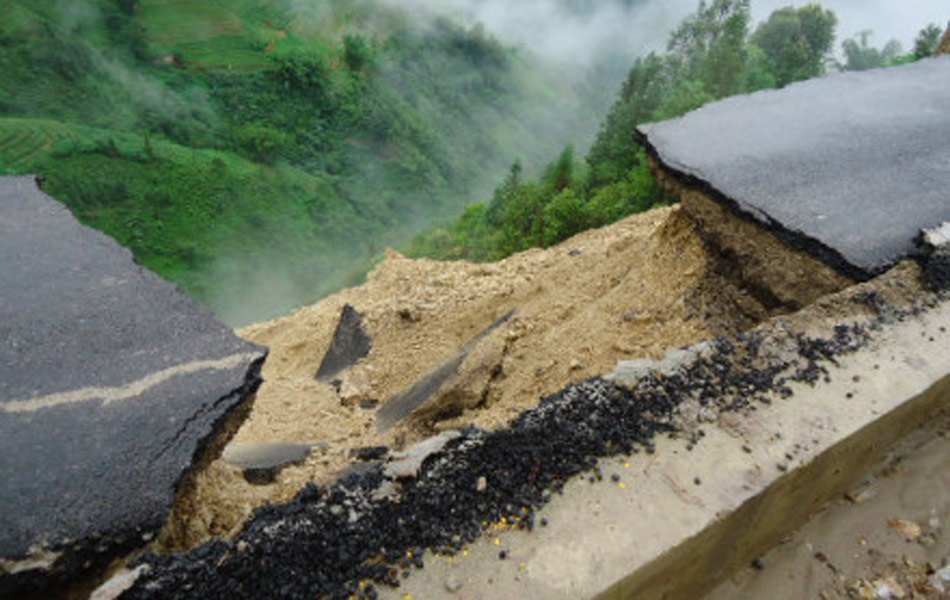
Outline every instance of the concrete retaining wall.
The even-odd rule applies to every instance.
[[[761,327],[773,340],[830,331],[843,323],[867,323],[870,341],[858,350],[839,357],[814,386],[796,382],[788,399],[776,394],[752,412],[724,412],[699,419],[694,429],[704,433],[691,439],[660,439],[654,453],[601,461],[602,480],[575,479],[537,515],[549,524],[530,533],[511,531],[499,523],[487,537],[456,558],[428,557],[425,568],[407,579],[399,590],[383,593],[386,598],[535,598],[556,599],[696,598],[805,523],[809,516],[853,485],[888,448],[950,406],[950,353],[946,353],[950,323],[950,304],[919,292],[917,267],[906,264],[893,273],[825,299],[793,315],[777,318]],[[881,308],[875,317],[861,301],[870,295],[920,297],[925,305]]]

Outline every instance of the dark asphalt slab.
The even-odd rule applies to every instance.
[[[259,367],[265,351],[236,337],[233,332],[163,279],[135,263],[130,252],[105,235],[79,224],[65,207],[41,192],[30,177],[0,177],[0,596],[28,596],[45,586],[58,586],[109,560],[114,554],[143,544],[157,533],[168,516],[177,483],[234,408],[242,404],[259,384]]]
[[[950,220],[950,56],[920,61],[906,66],[856,73],[836,74],[787,87],[718,101],[677,119],[641,126],[638,130],[649,151],[680,179],[711,191],[715,198],[766,225],[787,242],[820,258],[845,275],[865,280],[913,253],[920,230]]]

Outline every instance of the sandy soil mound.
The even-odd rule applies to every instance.
[[[232,443],[305,442],[316,445],[307,461],[284,469],[272,484],[251,486],[238,469],[219,459],[198,476],[194,490],[182,501],[163,538],[166,547],[187,546],[213,535],[233,533],[257,505],[290,499],[307,481],[325,482],[353,463],[352,449],[375,446],[399,448],[440,430],[468,425],[494,429],[568,384],[610,371],[619,359],[662,356],[666,349],[748,327],[766,315],[758,304],[710,271],[710,262],[690,220],[676,206],[633,216],[607,228],[586,232],[550,249],[528,251],[494,264],[411,260],[391,251],[363,285],[341,292],[283,318],[242,329],[238,334],[272,349],[263,371],[264,382],[250,416]],[[327,383],[314,378],[347,303],[360,313],[373,345],[368,357]],[[385,403],[452,359],[461,359],[441,388],[410,416],[384,432],[378,427],[377,412]],[[512,316],[485,335],[484,331],[511,312]]]

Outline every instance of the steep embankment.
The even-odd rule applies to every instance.
[[[242,336],[272,349],[263,371],[264,382],[250,417],[235,437],[234,443],[307,442],[316,446],[304,463],[285,468],[270,485],[252,485],[243,478],[239,469],[220,459],[199,477],[196,487],[179,505],[179,514],[164,539],[171,546],[189,545],[211,534],[227,534],[260,504],[290,499],[307,481],[325,482],[353,463],[353,449],[384,445],[397,449],[442,429],[465,427],[496,428],[566,385],[611,370],[618,360],[661,356],[666,350],[720,334],[744,329],[764,315],[760,306],[711,271],[706,252],[692,225],[677,206],[630,217],[610,227],[586,232],[550,249],[528,251],[493,264],[412,260],[393,252],[370,275],[367,284],[341,292],[286,317],[240,330]],[[368,356],[333,381],[319,382],[315,377],[346,303],[359,310],[373,346]],[[454,359],[461,361],[438,390],[406,419],[381,419],[379,415],[390,399]],[[511,312],[512,316],[480,338],[476,337]]]

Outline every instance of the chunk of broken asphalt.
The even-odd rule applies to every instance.
[[[253,443],[231,444],[226,447],[222,454],[222,459],[227,463],[242,469],[244,477],[249,483],[260,485],[272,483],[276,480],[276,476],[284,467],[304,461],[310,454],[315,444],[284,442],[273,442],[271,443]]]
[[[241,340],[173,286],[135,263],[130,252],[103,234],[79,224],[66,208],[39,190],[32,177],[0,177],[0,402],[0,587],[0,598],[50,598],[107,565],[116,556],[143,545],[165,525],[177,490],[194,463],[219,450],[220,439],[245,412],[258,385],[263,349]]]
[[[784,89],[734,97],[707,105],[680,118],[641,126],[637,130],[650,152],[679,181],[702,190],[730,209],[755,221],[792,246],[815,256],[845,276],[865,281],[904,258],[913,257],[918,231],[950,220],[950,171],[946,167],[950,154],[946,141],[950,135],[950,112],[945,109],[950,92],[950,55],[887,69],[837,74],[790,85]]]
[[[356,309],[349,304],[344,304],[331,344],[322,361],[316,374],[317,380],[328,381],[342,371],[356,364],[370,353],[372,346],[372,340],[364,327],[362,317]]]
[[[407,389],[387,400],[377,413],[376,420],[379,431],[385,432],[419,408],[442,388],[445,383],[451,379],[477,344],[491,333],[509,321],[514,315],[516,311],[512,310],[477,334],[454,355],[439,366],[416,381]]]
[[[352,449],[349,453],[350,456],[361,461],[369,461],[378,460],[386,456],[389,451],[388,446],[370,446]]]

